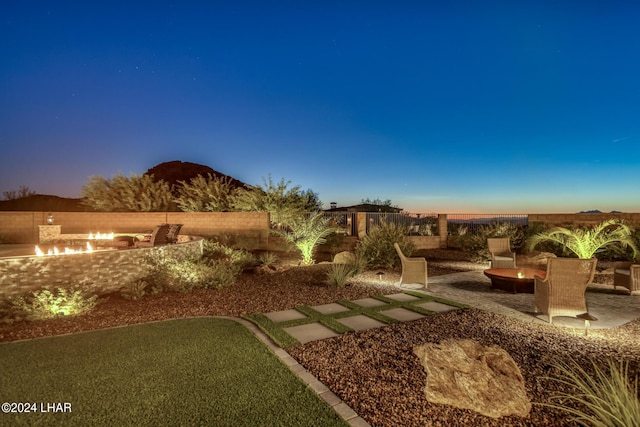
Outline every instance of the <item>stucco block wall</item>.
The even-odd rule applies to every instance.
[[[31,257],[0,258],[0,297],[24,294],[45,288],[66,288],[78,284],[91,293],[102,294],[117,291],[127,284],[143,277],[148,273],[148,266],[144,259],[153,252],[163,252],[169,255],[178,257],[202,254],[202,239],[198,237],[188,241],[183,235],[183,243],[146,248],[102,251],[69,255]]]
[[[615,219],[622,220],[629,225],[635,227],[640,227],[640,213],[621,213],[617,214],[613,213],[587,213],[583,214],[528,214],[528,224],[536,223],[543,223],[549,226],[560,225],[583,225],[590,226],[599,224],[610,219]]]
[[[86,234],[90,232],[139,233],[149,230],[162,223],[183,223],[181,234],[204,236],[205,237],[227,235],[243,238],[249,241],[248,246],[266,246],[270,228],[268,212],[193,213],[183,212],[124,213],[112,212],[52,212],[55,225],[61,225],[61,234]],[[39,225],[45,225],[48,212],[5,212],[0,212],[0,237],[4,243],[39,243]]]

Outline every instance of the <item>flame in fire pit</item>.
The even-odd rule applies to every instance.
[[[97,232],[94,236],[94,234],[90,232],[88,236],[89,241],[90,240],[113,240],[114,238],[114,234],[113,232],[109,233],[103,233]]]
[[[40,249],[38,245],[35,246],[35,252],[36,256],[48,256],[65,255],[85,253],[92,253],[94,250],[89,242],[86,243],[86,249],[81,249],[77,250],[64,247],[64,251],[60,251],[55,245],[52,249],[48,249],[46,253]]]

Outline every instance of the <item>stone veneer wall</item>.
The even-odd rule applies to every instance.
[[[204,240],[200,237],[180,236],[180,243],[149,248],[110,250],[68,255],[48,256],[27,256],[11,258],[0,258],[0,297],[19,295],[49,287],[64,288],[81,283],[82,287],[93,293],[102,294],[117,291],[128,283],[144,277],[147,272],[145,257],[153,252],[163,252],[170,255],[181,256],[192,254],[202,254]]]

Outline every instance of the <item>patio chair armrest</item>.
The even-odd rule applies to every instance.
[[[632,267],[633,262],[629,261],[615,261],[613,264],[613,269],[630,269],[631,265]]]

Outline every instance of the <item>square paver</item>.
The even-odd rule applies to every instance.
[[[453,310],[458,309],[458,307],[452,306],[438,302],[433,301],[422,303],[415,305],[419,307],[435,312],[444,312]]]
[[[377,320],[371,318],[365,315],[356,315],[353,316],[337,319],[336,320],[345,325],[357,331],[360,330],[370,329],[378,327],[385,326],[386,324]]]
[[[341,335],[319,323],[313,323],[285,328],[284,330],[302,343],[327,338],[333,337]]]
[[[312,306],[313,309],[321,313],[326,314],[338,313],[340,312],[349,311],[349,308],[337,303],[331,303],[327,304],[320,305],[314,306]]]
[[[362,299],[354,300],[352,302],[359,305],[363,307],[373,307],[385,305],[389,305],[385,302],[374,298],[366,298]]]
[[[381,311],[380,314],[396,319],[400,321],[407,321],[416,320],[422,318],[426,316],[416,312],[400,307],[401,308],[395,308],[387,310]]]
[[[275,312],[265,313],[265,316],[274,322],[282,322],[291,320],[302,319],[307,317],[302,313],[294,309],[279,311]]]
[[[398,294],[386,295],[384,296],[391,299],[392,299],[396,301],[404,302],[417,300],[420,298],[403,293],[396,293]]]

